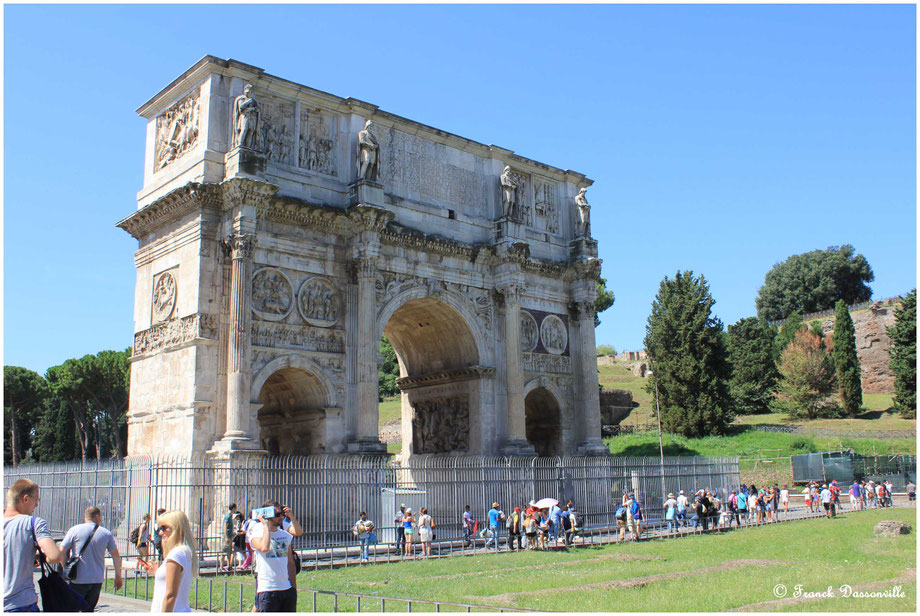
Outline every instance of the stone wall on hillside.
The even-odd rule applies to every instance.
[[[633,393],[627,390],[615,389],[610,390],[605,389],[600,392],[600,397],[601,425],[615,425],[619,424],[628,416],[635,405],[633,401]]]
[[[890,394],[894,393],[894,376],[889,367],[889,350],[891,343],[886,331],[888,327],[894,326],[895,321],[894,310],[900,303],[885,304],[876,301],[869,309],[851,314],[855,329],[857,352],[861,369],[861,381],[863,393],[873,393]],[[822,322],[822,328],[826,337],[830,338],[833,334],[835,319],[832,317]]]

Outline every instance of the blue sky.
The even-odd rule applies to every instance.
[[[145,121],[133,111],[205,54],[237,59],[263,68],[266,72],[338,95],[359,98],[389,111],[478,141],[503,146],[529,158],[585,173],[596,182],[588,193],[605,276],[617,299],[597,330],[597,341],[625,349],[641,349],[647,315],[662,278],[685,268],[706,275],[716,301],[715,312],[727,325],[755,313],[755,296],[769,267],[793,254],[848,243],[867,257],[877,277],[872,286],[876,300],[905,292],[916,286],[916,142],[915,7],[910,5],[490,6],[4,6],[4,363],[42,371],[71,357],[132,345],[136,241],[113,224],[134,211],[142,179]]]

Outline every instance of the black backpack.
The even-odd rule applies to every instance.
[[[131,544],[136,545],[139,540],[139,534],[140,526],[138,526],[129,534],[129,540]]]

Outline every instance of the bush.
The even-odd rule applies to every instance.
[[[605,344],[596,346],[596,356],[616,356],[616,351],[614,346]]]

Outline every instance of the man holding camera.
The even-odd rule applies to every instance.
[[[268,511],[259,511],[257,517],[258,523],[250,525],[249,536],[250,544],[254,551],[257,580],[255,607],[258,612],[296,612],[296,572],[292,547],[293,535],[281,528],[283,520],[287,517],[284,508],[277,502],[269,500],[264,503],[263,509],[272,509]]]

